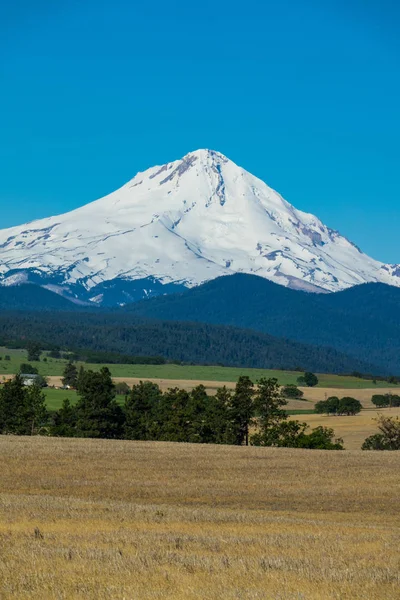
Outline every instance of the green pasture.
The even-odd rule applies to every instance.
[[[108,364],[107,366],[110,370],[113,377],[150,379],[151,378],[185,380],[235,382],[242,375],[247,375],[255,382],[262,377],[276,377],[281,385],[296,384],[297,379],[301,373],[293,371],[288,371],[242,368],[214,366],[176,365],[172,364],[158,365],[140,365]],[[386,382],[379,381],[375,384],[370,380],[365,380],[354,377],[328,374],[318,374],[319,382],[318,387],[360,389],[367,388],[392,387]],[[27,352],[23,350],[11,350],[4,348],[0,348],[0,377],[17,373],[22,362],[27,362]],[[40,362],[30,362],[44,376],[62,376],[67,360],[50,358],[44,353]],[[77,363],[78,368],[82,364],[85,369],[99,370],[103,365],[98,364]],[[7,354],[11,360],[4,360]]]

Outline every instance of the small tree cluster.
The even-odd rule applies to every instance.
[[[393,407],[400,407],[400,396],[398,395],[388,393],[386,394],[376,394],[372,396],[371,400],[374,405],[378,408]]]
[[[357,414],[361,411],[362,407],[361,403],[358,400],[351,397],[345,397],[341,399],[337,397],[333,396],[324,401],[317,402],[315,406],[315,412],[322,414],[345,415],[353,415]]]

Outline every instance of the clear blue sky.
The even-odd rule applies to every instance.
[[[145,168],[179,158],[191,150],[207,147],[220,151],[270,184],[295,206],[316,214],[328,225],[341,231],[368,253],[383,261],[400,263],[400,6],[396,0],[348,0],[212,1],[190,2],[186,1],[60,0],[14,0],[0,5],[0,228],[72,209],[112,191]]]

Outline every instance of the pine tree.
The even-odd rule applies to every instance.
[[[220,444],[233,444],[235,442],[229,420],[229,409],[232,399],[232,392],[224,386],[218,389],[214,397],[209,398],[208,413],[208,419],[213,435],[213,443]]]
[[[67,386],[75,388],[77,387],[78,371],[76,365],[69,361],[66,365],[64,371],[62,381],[63,386]]]
[[[17,374],[14,379],[6,382],[0,389],[0,433],[5,433],[20,434],[23,427],[23,417],[25,402],[25,389],[22,378]]]
[[[185,426],[187,437],[187,441],[193,443],[211,443],[214,441],[214,437],[211,425],[209,419],[209,398],[206,392],[204,385],[197,385],[190,393],[187,405],[185,411],[186,413]]]
[[[83,366],[81,365],[78,372],[76,383],[76,389],[79,390],[79,387],[84,384],[83,383],[86,371],[85,370]]]
[[[281,408],[287,404],[287,401],[282,397],[277,378],[271,378],[269,379],[263,378],[258,381],[256,394],[254,399],[255,409],[259,418],[258,420],[260,432],[252,437],[252,443],[256,445],[266,445],[264,446],[276,445],[281,433],[279,428],[281,424],[287,420],[287,413]]]
[[[172,388],[162,394],[155,417],[156,422],[154,434],[156,439],[162,441],[168,441],[183,442],[187,441],[187,425],[186,418],[187,416],[186,409],[189,399],[188,391],[177,388]]]
[[[64,399],[62,406],[53,416],[53,418],[50,430],[51,435],[62,437],[74,437],[76,434],[77,411],[76,406],[72,406],[69,399]]]
[[[141,382],[133,386],[130,395],[126,397],[125,408],[125,414],[126,418],[125,427],[125,435],[126,439],[145,440],[153,439],[155,418],[162,395],[162,393],[158,385],[149,381],[145,382]]]
[[[39,384],[33,384],[35,385],[29,386],[25,389],[25,399],[23,413],[23,421],[24,433],[27,435],[33,435],[40,432],[41,428],[45,426],[48,419],[48,413],[46,407],[46,399]]]
[[[28,361],[40,361],[40,359],[41,349],[39,344],[35,342],[30,342],[27,346],[28,357]]]
[[[78,437],[109,438],[121,438],[123,433],[124,419],[124,414],[121,408],[117,403],[115,399],[115,391],[110,372],[105,366],[99,372],[85,371],[78,381],[78,394],[80,397],[76,406],[77,414],[76,432]]]
[[[0,432],[21,435],[32,435],[40,432],[41,427],[46,424],[48,416],[45,403],[45,398],[40,385],[24,386],[23,381],[18,374],[14,379],[6,383],[0,390]]]
[[[236,385],[235,391],[231,399],[231,403],[229,409],[229,417],[232,433],[233,443],[237,445],[243,445],[244,442],[247,447],[249,441],[249,428],[253,421],[254,413],[254,405],[253,401],[254,391],[254,385],[248,376],[240,376]]]

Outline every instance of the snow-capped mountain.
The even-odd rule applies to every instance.
[[[151,168],[137,175],[117,191],[71,212],[0,231],[0,284],[13,285],[25,281],[35,282],[64,294],[101,303],[107,298],[119,303],[147,295],[169,292],[182,286],[192,287],[211,279],[236,272],[252,273],[286,286],[312,291],[335,291],[366,282],[382,282],[400,287],[400,265],[386,265],[369,257],[339,233],[328,228],[316,217],[296,209],[262,181],[217,152],[206,150],[198,150],[177,161]]]

